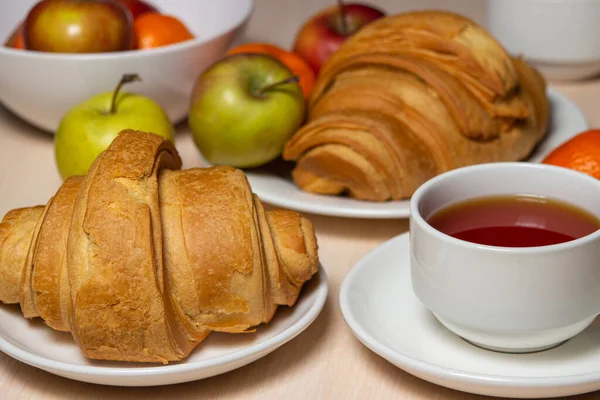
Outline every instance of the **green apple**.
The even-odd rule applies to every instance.
[[[58,169],[63,179],[73,175],[84,175],[98,155],[102,153],[122,130],[131,129],[154,133],[174,142],[174,136],[173,127],[166,113],[156,102],[149,98],[142,95],[120,92],[122,85],[140,79],[136,74],[128,74],[123,77],[114,91],[101,93],[86,100],[70,109],[61,120],[54,140],[55,157]]]
[[[193,90],[191,107],[188,118],[189,124],[195,143],[207,161],[212,164],[243,168],[257,167],[274,159],[280,155],[287,140],[299,127],[304,120],[305,103],[298,79],[286,66],[274,58],[261,54],[240,53],[228,56],[216,62],[200,75]]]

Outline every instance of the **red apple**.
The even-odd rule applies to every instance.
[[[31,9],[25,21],[24,28],[25,49],[38,51],[68,53],[88,53],[111,52],[131,49],[133,44],[133,36],[132,17],[124,5],[114,0],[42,0]]]
[[[141,0],[117,0],[128,8],[131,13],[134,20],[141,15],[149,12],[153,12],[155,13],[159,12],[157,8]]]
[[[323,64],[340,46],[346,39],[365,25],[372,21],[385,16],[384,12],[370,6],[362,4],[343,4],[340,0],[337,6],[330,7],[321,11],[309,19],[301,28],[296,37],[294,45],[294,51],[306,60],[317,74]]]

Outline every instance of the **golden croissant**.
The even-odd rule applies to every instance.
[[[154,134],[124,130],[95,161],[86,175],[68,178],[46,205],[9,211],[0,225],[0,300],[5,303],[19,303],[25,318],[41,317],[51,328],[71,333],[85,355],[91,359],[165,363],[184,359],[212,331],[237,333],[251,331],[258,325],[271,321],[278,305],[294,305],[304,284],[318,271],[317,244],[311,223],[298,213],[281,210],[264,211],[261,201],[252,193],[244,173],[228,167],[181,170],[181,159],[171,143]]]
[[[398,200],[408,198],[426,180],[440,173],[463,166],[485,162],[514,161],[526,158],[547,133],[549,109],[545,82],[541,75],[519,58],[511,58],[497,41],[482,28],[468,19],[451,13],[438,11],[420,11],[385,17],[370,23],[344,42],[323,66],[309,100],[309,122],[289,139],[283,151],[283,159],[296,162],[292,175],[295,182],[301,189],[315,193],[337,195],[346,193],[358,199],[374,201]]]

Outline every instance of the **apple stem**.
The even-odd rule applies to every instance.
[[[116,100],[119,93],[123,85],[129,83],[137,81],[141,81],[140,75],[136,74],[124,74],[118,84],[114,91],[111,103],[110,114],[115,114],[117,110],[116,109]]]
[[[338,6],[339,6],[341,21],[341,26],[342,32],[340,33],[344,36],[348,34],[348,30],[346,18],[346,11],[345,9],[343,0],[337,0]]]
[[[256,95],[261,95],[265,92],[281,85],[295,82],[299,82],[300,78],[298,75],[294,75],[285,79],[268,85],[261,88],[256,91]]]

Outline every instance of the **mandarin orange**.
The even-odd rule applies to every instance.
[[[134,22],[134,29],[137,40],[137,49],[149,49],[177,43],[195,38],[189,30],[180,20],[172,16],[151,12],[140,15]]]
[[[21,50],[25,48],[24,44],[23,33],[23,25],[24,24],[20,23],[7,40],[4,45],[7,47],[11,47],[17,49],[21,49]]]
[[[580,133],[571,139],[552,150],[542,162],[546,164],[556,165],[585,173],[594,177],[600,180],[600,130],[589,130]]]

